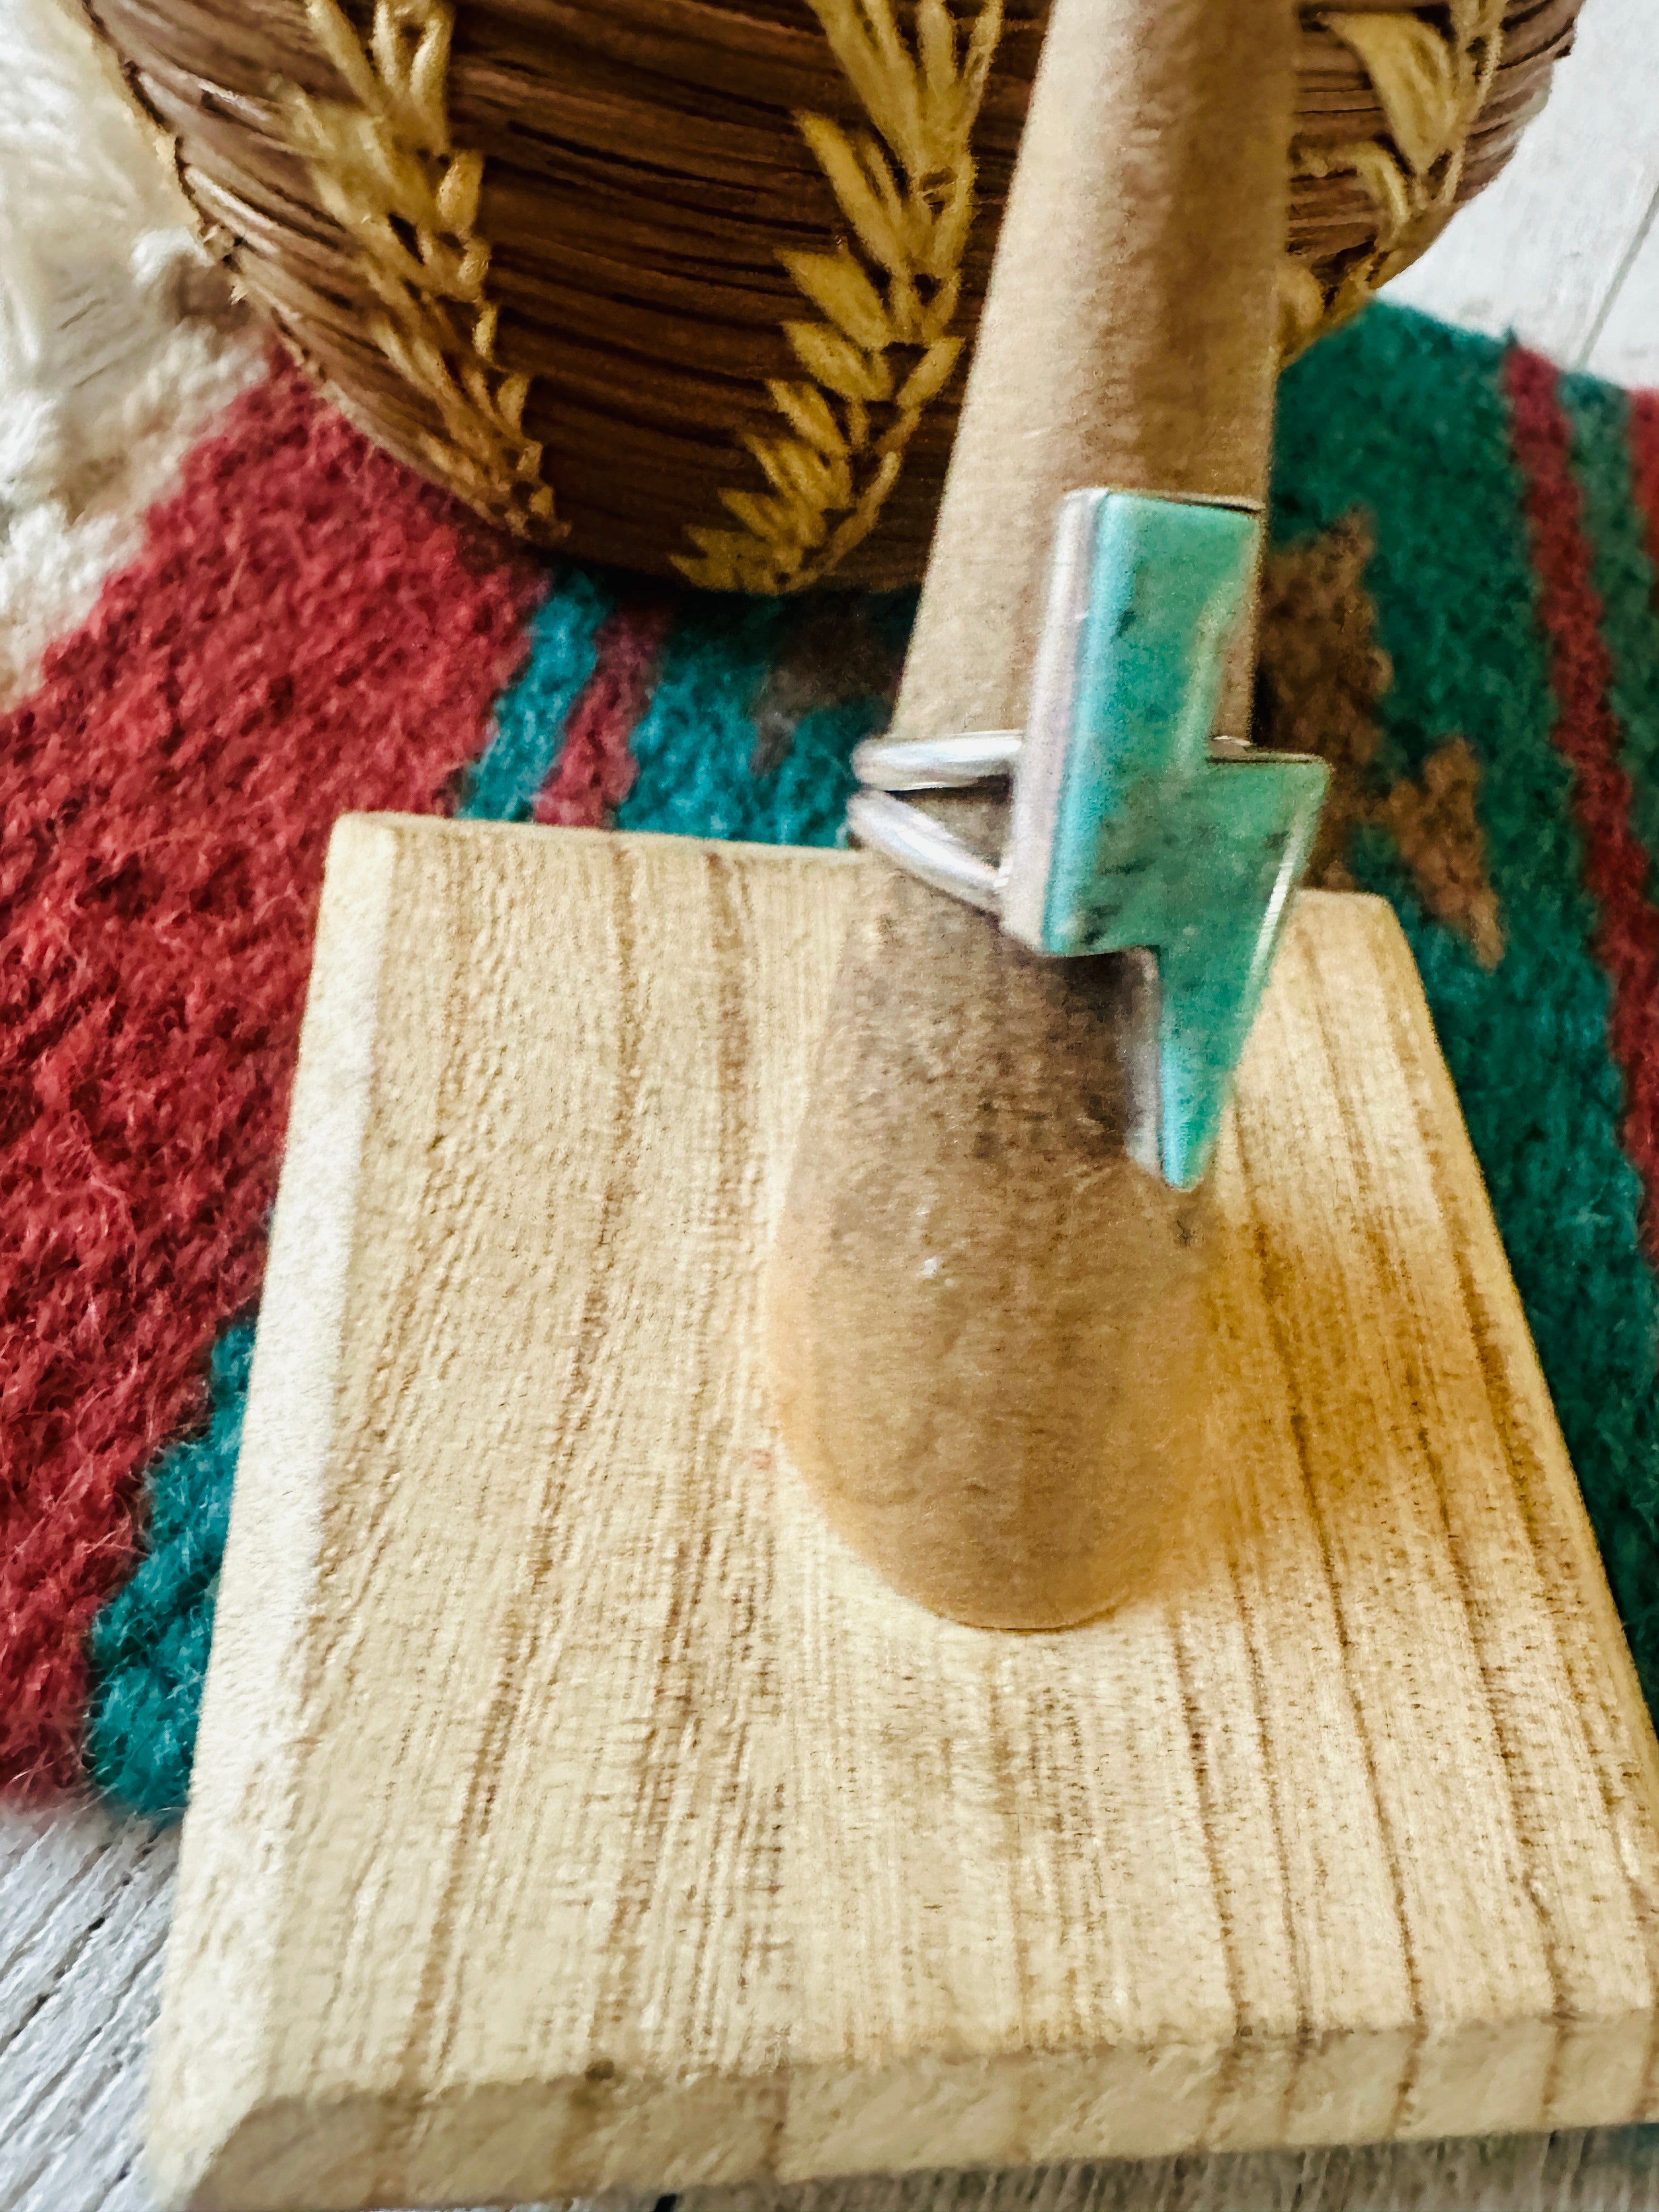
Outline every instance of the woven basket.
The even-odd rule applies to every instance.
[[[185,187],[253,296],[369,434],[513,530],[590,558],[746,590],[787,592],[824,579],[889,586],[919,577],[954,429],[963,344],[977,318],[1038,48],[1047,0],[88,0],[141,100],[173,142]],[[1287,351],[1296,349],[1410,261],[1505,162],[1569,41],[1579,0],[1462,0],[1407,9],[1357,0],[1343,13],[1304,9],[1291,248],[1283,288]]]

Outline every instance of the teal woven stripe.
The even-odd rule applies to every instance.
[[[1480,807],[1509,947],[1495,973],[1483,973],[1460,939],[1429,918],[1390,846],[1362,839],[1356,872],[1394,901],[1409,935],[1550,1387],[1650,1702],[1659,1696],[1659,1297],[1638,1235],[1642,1188],[1618,1140],[1624,1089],[1608,1046],[1609,985],[1593,954],[1598,915],[1582,885],[1583,852],[1571,811],[1571,777],[1550,739],[1557,710],[1537,605],[1519,474],[1511,458],[1500,347],[1400,312],[1376,309],[1308,356],[1285,379],[1276,475],[1275,534],[1296,538],[1363,506],[1376,519],[1377,550],[1368,578],[1396,680],[1382,708],[1386,775],[1413,773],[1449,736],[1462,732],[1484,763]]]
[[[151,1468],[146,1481],[151,1516],[147,1553],[131,1580],[96,1613],[88,1638],[88,1656],[94,1686],[88,1722],[87,1765],[94,1785],[131,1810],[160,1819],[177,1815],[186,1798],[254,1341],[254,1322],[251,1317],[234,1325],[214,1348],[210,1371],[210,1418],[206,1433],[168,1449]]]
[[[594,671],[598,633],[615,603],[610,592],[585,570],[570,570],[556,583],[532,623],[529,655],[522,673],[498,702],[492,739],[467,779],[457,815],[462,820],[528,821],[537,797],[557,759],[568,717]]]
[[[824,845],[835,842],[854,784],[848,763],[853,746],[878,726],[885,711],[880,702],[861,698],[808,714],[796,728],[787,758],[765,775],[754,773],[757,733],[750,709],[799,611],[787,603],[696,600],[688,605],[669,645],[656,692],[633,738],[638,781],[617,812],[617,828],[764,843]]]

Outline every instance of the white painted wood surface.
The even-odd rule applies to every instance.
[[[1659,241],[1654,239],[1655,209],[1659,209],[1659,0],[1586,0],[1574,50],[1558,68],[1548,106],[1530,127],[1508,169],[1388,291],[1389,299],[1497,337],[1510,333],[1561,363],[1632,384],[1659,384]]]
[[[156,2007],[176,1853],[175,1834],[118,1825],[95,1807],[45,1813],[9,1807],[0,1812],[0,2205],[7,2212],[143,2212],[150,2201],[135,2171],[143,2046]]]
[[[1605,315],[1586,364],[1599,374],[1626,386],[1659,386],[1659,201],[1655,202],[1631,251],[1622,278],[1607,301]],[[1659,72],[1656,72],[1646,94],[1656,142],[1659,143]],[[1652,5],[1651,35],[1659,43],[1659,5]]]

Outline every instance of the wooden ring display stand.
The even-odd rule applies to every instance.
[[[1258,1029],[1214,1188],[1216,1254],[1204,1311],[1214,1356],[1195,1497],[1156,1582],[1094,1626],[1024,1637],[957,1627],[896,1595],[836,1538],[792,1473],[765,1399],[757,1297],[846,925],[866,862],[606,833],[350,820],[333,846],[179,1871],[147,2133],[160,2201],[240,2212],[545,2201],[600,2191],[1598,2124],[1659,2117],[1659,1779],[1650,1726],[1403,936],[1378,901],[1306,896]]]
[[[1118,1157],[1111,969],[1067,977],[872,859],[594,833],[356,817],[332,842],[185,1832],[151,2094],[149,2156],[163,2202],[232,2212],[350,2212],[916,2169],[1581,2125],[1659,2117],[1659,1755],[1402,933],[1379,901],[1308,896],[1294,914],[1206,1201],[1210,1265],[1194,1274],[1189,1206]],[[1053,498],[1080,481],[1259,495],[1271,408],[1273,252],[1283,216],[1293,39],[1289,0],[1057,0],[899,713],[908,730],[1019,725]],[[915,1259],[872,1169],[936,1201],[948,1269],[981,1272],[951,1318],[968,1348],[941,1396]],[[1153,1496],[1118,1409],[1132,1401],[1180,1413]],[[1018,1636],[939,1617],[999,1618],[975,1595],[1000,1577],[1024,1622],[1091,1620]],[[1260,127],[1216,137],[1216,115],[1245,97]],[[1057,1432],[1092,1443],[1083,1473],[1052,1455]],[[1068,1303],[1114,1324],[1066,1330]]]

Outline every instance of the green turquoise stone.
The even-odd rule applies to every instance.
[[[1237,509],[1115,493],[1098,504],[1091,590],[1076,666],[1071,729],[1052,836],[1042,949],[1060,957],[1150,947],[1159,956],[1164,1174],[1177,1188],[1193,1187],[1208,1169],[1234,1075],[1266,986],[1292,893],[1306,865],[1328,780],[1323,763],[1281,754],[1213,760],[1209,747],[1228,649],[1254,584],[1259,522]]]

